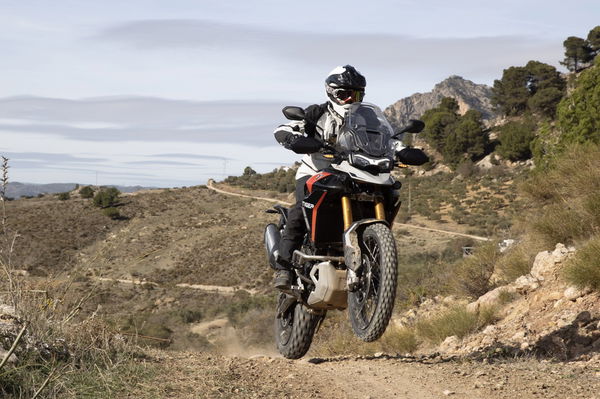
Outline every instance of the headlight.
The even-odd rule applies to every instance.
[[[378,163],[379,166],[382,171],[387,171],[391,170],[392,164],[391,160],[387,159],[383,159],[385,160],[380,160]]]
[[[364,169],[372,173],[385,172],[390,171],[393,165],[391,160],[388,158],[381,158],[375,159],[362,155],[356,154],[352,154],[351,161],[350,163],[357,168]]]
[[[355,154],[353,154],[352,157],[351,163],[355,166],[359,168],[365,168],[371,165],[370,159],[367,158],[363,156]]]

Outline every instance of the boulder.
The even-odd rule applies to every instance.
[[[563,292],[564,296],[567,300],[574,301],[581,297],[590,293],[591,289],[587,288],[583,288],[583,289],[575,287],[576,286],[570,286]]]
[[[574,252],[574,248],[571,247],[567,248],[564,244],[558,243],[553,251],[543,251],[537,254],[534,261],[532,269],[530,274],[537,280],[542,281],[556,275],[557,273],[557,265],[563,262],[568,257],[570,253]]]
[[[477,312],[481,307],[485,307],[497,305],[500,301],[500,296],[504,291],[511,294],[516,292],[515,286],[511,285],[507,285],[496,288],[493,290],[488,292],[480,297],[474,302],[467,305],[467,310],[471,312]]]
[[[439,346],[439,350],[442,352],[447,352],[457,350],[460,344],[460,339],[456,336],[448,336]]]
[[[538,280],[531,275],[524,275],[515,280],[514,285],[515,291],[523,295],[533,291],[537,289],[540,285]]]

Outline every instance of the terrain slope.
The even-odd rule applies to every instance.
[[[479,350],[478,357],[427,354],[414,357],[392,353],[367,356],[322,357],[314,347],[303,360],[291,361],[281,358],[274,350],[272,333],[274,293],[270,288],[271,272],[266,265],[262,237],[265,224],[276,220],[264,211],[273,205],[269,201],[220,193],[201,186],[187,188],[143,191],[122,196],[119,208],[122,217],[119,221],[107,218],[87,200],[74,197],[64,202],[53,197],[22,199],[7,204],[10,227],[19,232],[13,262],[30,280],[72,279],[72,301],[89,292],[94,294],[83,304],[81,317],[92,315],[111,321],[115,332],[139,335],[139,344],[153,346],[142,360],[154,369],[154,383],[132,387],[129,396],[182,398],[207,397],[306,398],[310,397],[355,398],[438,398],[452,395],[467,398],[495,397],[502,398],[593,398],[600,387],[600,366],[596,357],[569,363],[541,360],[521,354],[515,359],[486,355]],[[420,229],[408,232],[397,226],[394,230],[400,252],[415,253],[444,248],[453,237],[445,232]]]

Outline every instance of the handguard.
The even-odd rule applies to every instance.
[[[400,162],[407,165],[419,166],[424,164],[428,162],[429,158],[422,150],[415,148],[405,148],[396,153],[396,157],[398,160]]]

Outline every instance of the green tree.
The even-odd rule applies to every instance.
[[[591,61],[593,57],[593,52],[587,41],[581,38],[573,36],[569,36],[563,43],[565,50],[565,59],[560,63],[572,72],[578,72],[585,68],[587,63]]]
[[[243,172],[243,176],[248,176],[255,175],[258,173],[249,166],[247,166],[244,170]]]
[[[504,70],[501,80],[495,80],[492,90],[493,91],[492,102],[503,114],[509,116],[518,115],[525,111],[530,94],[529,90],[527,89],[528,73],[524,67],[513,67]]]
[[[459,117],[458,112],[458,104],[454,98],[446,97],[441,100],[440,106],[426,111],[421,118],[425,123],[425,129],[421,135],[428,143],[430,145],[438,151],[443,153],[443,148],[445,145],[445,138],[448,134],[447,127],[455,122]]]
[[[466,159],[474,160],[484,154],[487,141],[487,136],[484,132],[483,125],[481,119],[481,113],[475,110],[468,110],[465,114],[450,125],[446,129],[448,133],[445,139],[445,144],[442,152],[445,162],[455,167]]]
[[[566,83],[554,66],[536,61],[530,61],[523,67],[511,67],[504,70],[502,78],[494,81],[492,101],[504,115],[511,116],[523,115],[527,110],[550,117],[554,116],[556,104],[560,101],[565,91]]]
[[[535,122],[527,119],[523,121],[515,121],[509,122],[500,127],[499,139],[500,143],[497,149],[498,154],[504,158],[513,161],[525,160],[531,157],[531,143],[535,136]]]
[[[528,108],[535,113],[541,114],[550,118],[554,118],[557,106],[564,94],[564,90],[561,90],[555,87],[547,87],[536,92],[527,102]]]
[[[575,89],[570,96],[563,99],[559,104],[557,108],[557,113],[558,125],[562,133],[559,144],[563,146],[572,143],[584,143],[589,142],[600,143],[600,65],[595,65],[581,73],[577,80]]]
[[[599,54],[600,52],[600,26],[597,26],[591,30],[588,34],[587,39],[588,44],[594,56]]]

